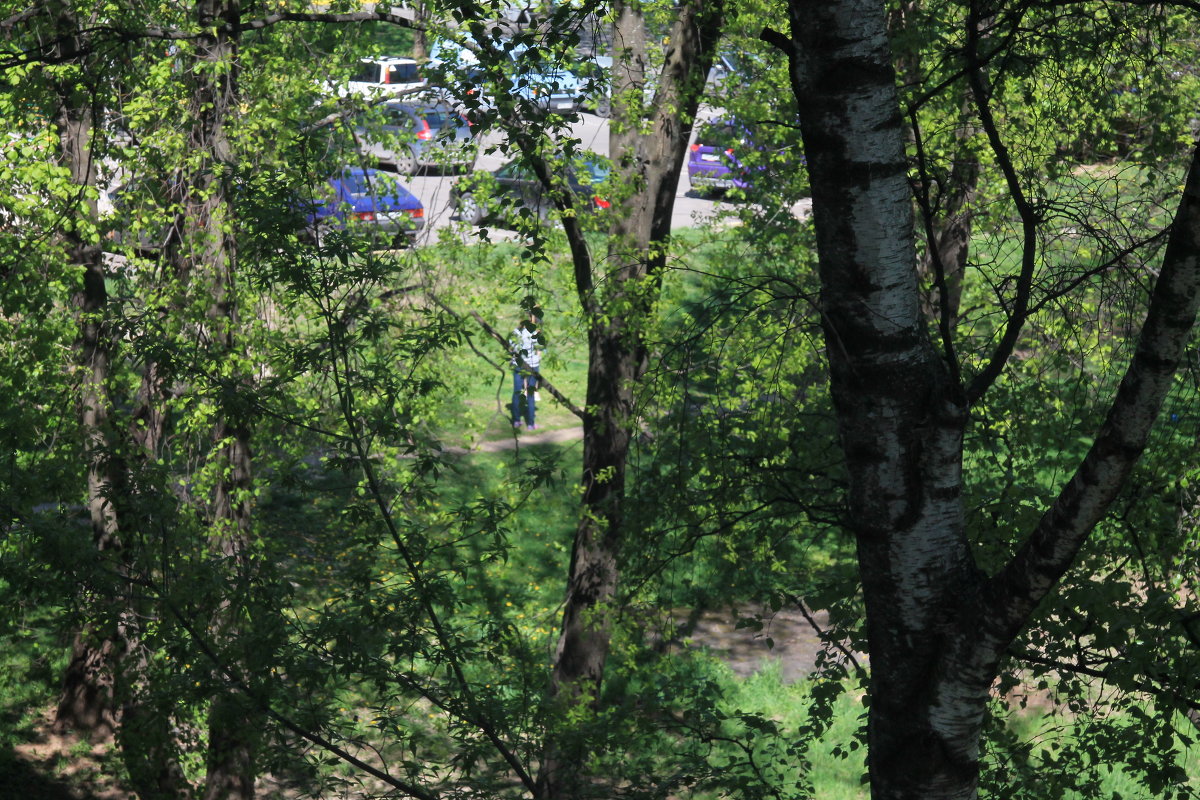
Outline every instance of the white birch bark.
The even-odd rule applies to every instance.
[[[856,539],[865,600],[872,673],[868,760],[873,798],[970,799],[977,795],[979,740],[988,691],[1006,648],[1075,557],[1082,542],[1106,512],[1142,448],[1195,319],[1200,282],[1200,168],[1193,164],[1136,355],[1091,452],[1013,561],[990,581],[974,565],[967,540],[961,498],[963,432],[968,414],[965,389],[929,342],[920,309],[913,223],[894,73],[885,34],[885,5],[874,0],[790,0],[792,39],[782,42],[789,53],[812,186],[822,289],[822,310],[834,400],[849,479],[849,520]]]

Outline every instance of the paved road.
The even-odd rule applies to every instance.
[[[452,175],[421,174],[409,179],[406,184],[422,201],[425,207],[427,224],[421,238],[436,237],[438,231],[457,222],[451,220],[449,204],[451,186],[462,176]],[[673,227],[678,228],[695,226],[713,218],[725,204],[710,198],[693,196],[684,165],[678,189],[672,220]],[[573,126],[572,133],[580,139],[584,148],[608,155],[608,120],[589,114],[580,114],[580,120]],[[491,171],[503,165],[507,159],[498,153],[481,153],[474,169]],[[498,144],[502,141],[500,133],[490,133],[484,137],[482,151],[489,145]],[[493,240],[505,237],[504,233],[493,229],[489,235]]]

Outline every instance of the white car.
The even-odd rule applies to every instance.
[[[382,57],[371,59],[362,59],[358,70],[351,78],[347,85],[348,92],[366,95],[397,95],[411,93],[424,88],[426,82],[421,73],[420,65],[415,59],[399,57]]]

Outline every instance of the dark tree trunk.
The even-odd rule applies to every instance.
[[[979,130],[974,118],[974,105],[965,80],[954,84],[959,111],[949,171],[939,170],[932,172],[922,158],[926,151],[922,139],[924,133],[914,123],[910,141],[917,145],[919,177],[917,200],[923,218],[921,227],[925,235],[925,246],[918,263],[919,279],[931,289],[923,301],[927,316],[936,323],[947,345],[957,324],[972,227],[973,206],[978,186],[980,162],[970,143]],[[889,12],[889,27],[893,35],[917,32],[925,21],[921,16],[922,4],[914,0],[905,0]],[[910,87],[923,86],[923,67],[919,52],[896,54],[895,59],[901,82]],[[973,18],[977,30],[985,27]],[[910,36],[909,41],[918,42],[920,37]]]
[[[182,253],[185,263],[177,271],[190,275],[213,293],[206,321],[214,347],[209,356],[219,362],[238,357],[237,333],[239,321],[236,284],[237,246],[231,230],[233,156],[226,126],[237,99],[238,28],[241,12],[239,0],[196,0],[195,11],[200,29],[192,71],[192,125],[190,145],[200,160],[188,184]],[[209,627],[209,637],[226,659],[221,670],[245,679],[246,666],[236,654],[241,623],[241,593],[245,586],[250,530],[251,451],[249,422],[242,402],[229,401],[232,394],[247,387],[237,386],[221,392],[222,402],[213,431],[213,457],[220,464],[209,515],[214,530],[213,547],[234,589],[220,604]],[[231,685],[213,698],[210,707],[204,800],[252,800],[255,794],[256,760],[263,721],[237,687]]]
[[[1104,514],[1142,448],[1193,325],[1200,291],[1200,163],[1194,161],[1136,355],[1092,450],[1014,559],[992,579],[979,572],[968,546],[962,503],[962,441],[967,418],[966,392],[927,337],[919,289],[903,130],[882,5],[878,0],[790,0],[792,39],[787,43],[811,178],[822,287],[821,306],[835,407],[849,479],[848,516],[854,534],[866,607],[871,669],[868,758],[872,796],[878,800],[964,800],[977,796],[980,735],[987,697],[1005,650],[1072,561],[1085,537]]]
[[[636,426],[635,389],[649,362],[645,338],[664,269],[674,198],[692,126],[723,19],[723,0],[695,0],[680,7],[650,113],[649,133],[635,119],[641,108],[648,61],[645,20],[637,3],[617,2],[614,40],[623,44],[615,55],[612,85],[614,123],[610,129],[610,148],[621,185],[638,187],[613,220],[604,280],[595,282],[588,264],[576,257],[577,289],[588,320],[589,361],[582,472],[584,490],[580,518],[573,544],[561,633],[551,677],[551,695],[562,706],[582,703],[598,706],[611,633],[610,617],[619,582],[619,555],[625,531],[623,516],[626,467],[632,433]],[[548,736],[538,777],[538,797],[573,800],[587,793],[582,767],[586,755],[566,732]]]
[[[73,729],[95,740],[115,734],[133,786],[141,798],[187,798],[189,789],[176,760],[167,714],[150,713],[141,705],[140,686],[145,679],[140,626],[147,612],[135,606],[132,583],[133,557],[124,527],[137,526],[132,512],[128,468],[123,456],[126,444],[111,420],[110,376],[119,341],[111,329],[102,248],[78,231],[81,223],[95,225],[98,217],[96,202],[86,199],[84,218],[70,221],[63,233],[70,261],[83,269],[82,288],[75,296],[80,328],[77,350],[81,376],[79,414],[85,449],[88,508],[95,548],[111,583],[95,596],[113,598],[106,602],[96,601],[89,621],[75,640],[54,722],[55,730]],[[82,65],[83,83],[57,83],[58,112],[56,118],[63,161],[69,169],[72,185],[83,191],[96,186],[95,122],[103,93],[101,79],[88,62],[88,46],[71,3],[56,5],[57,59]]]
[[[62,234],[69,261],[83,269],[83,286],[75,297],[80,329],[76,347],[81,376],[79,416],[86,452],[88,509],[95,546],[102,559],[120,558],[121,541],[113,498],[119,487],[112,445],[107,436],[109,401],[107,387],[110,365],[109,341],[104,318],[107,302],[101,248],[79,232],[79,225],[94,224],[99,215],[94,201],[84,199],[84,218],[65,226]],[[63,692],[55,713],[54,728],[59,731],[72,729],[95,739],[106,738],[114,732],[117,723],[113,687],[115,669],[124,648],[117,632],[115,610],[95,608],[90,620],[75,638],[71,659],[64,674]],[[81,196],[97,182],[93,150],[95,88],[60,79],[54,86],[57,103],[55,123],[59,136],[61,158]],[[68,1],[51,6],[58,39],[54,58],[65,63],[78,63],[87,71],[87,47],[75,10]]]
[[[959,131],[955,135],[957,147],[951,169],[939,191],[935,204],[923,209],[930,216],[926,225],[926,247],[918,266],[922,276],[932,287],[932,297],[925,302],[929,317],[936,321],[944,336],[949,337],[956,328],[961,304],[964,276],[969,256],[975,198],[977,193],[980,168],[979,158],[967,144],[977,130],[970,120],[972,102],[964,99]]]

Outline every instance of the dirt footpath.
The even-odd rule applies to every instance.
[[[729,612],[706,612],[696,621],[693,633],[684,639],[684,646],[703,648],[729,665],[738,676],[747,677],[757,672],[773,661],[779,663],[783,681],[791,683],[805,678],[814,671],[817,654],[821,649],[821,642],[813,623],[823,631],[828,627],[828,614],[822,611],[812,612],[810,622],[799,610],[785,610],[763,617],[763,630],[757,631],[747,628],[736,628]],[[854,654],[859,663],[864,663],[865,657],[861,654]]]

